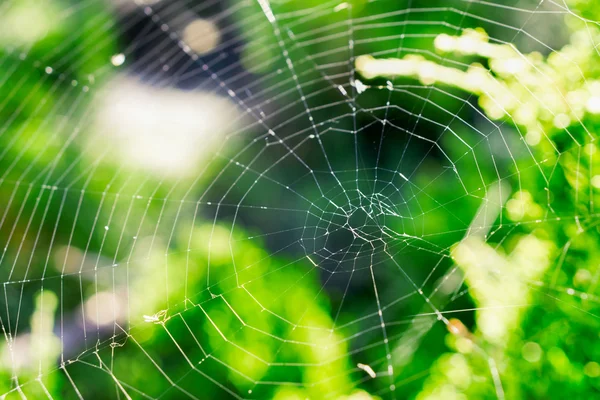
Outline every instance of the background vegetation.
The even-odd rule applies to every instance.
[[[600,184],[596,128],[600,120],[599,13],[593,2],[571,0],[565,3],[432,1],[323,3],[319,1],[271,2],[276,24],[269,21],[259,3],[182,1],[129,5],[96,1],[14,0],[0,16],[0,239],[4,245],[0,257],[0,322],[5,337],[0,346],[0,391],[8,398],[378,398],[591,398],[600,390],[598,296],[600,247],[596,213]],[[217,137],[194,144],[205,152],[178,175],[132,162],[154,137],[146,131],[124,141],[100,111],[103,98],[125,85],[121,79],[134,80],[141,95],[119,103],[123,119],[148,118],[162,106],[140,115],[145,99],[205,93],[231,98],[241,112],[222,111],[226,121],[216,130],[205,113],[191,125],[209,125]],[[180,39],[177,25],[198,17],[214,19],[222,32],[217,50],[196,56]],[[168,120],[167,138],[188,135],[181,113]]]

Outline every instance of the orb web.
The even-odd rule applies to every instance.
[[[403,398],[409,393],[428,392],[434,363],[449,351],[444,339],[483,364],[484,393],[500,398],[506,397],[506,365],[497,355],[524,314],[541,315],[548,304],[577,313],[577,323],[593,327],[597,316],[597,267],[576,268],[578,253],[597,235],[594,202],[599,187],[593,115],[600,113],[598,89],[589,60],[597,56],[598,25],[562,2],[546,1],[269,1],[54,1],[34,6],[16,0],[0,5],[10,30],[3,31],[0,87],[7,97],[1,102],[1,269],[2,391],[7,398],[341,398],[352,395]],[[566,18],[580,29],[572,37],[560,26]],[[539,345],[529,344],[522,357],[535,360]],[[16,29],[25,20],[33,21],[28,30]]]

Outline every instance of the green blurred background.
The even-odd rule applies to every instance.
[[[600,388],[598,294],[600,251],[596,204],[600,198],[600,173],[595,132],[600,123],[600,12],[594,1],[570,0],[565,2],[428,0],[323,2],[319,1],[84,0],[8,0],[0,5],[0,302],[0,393],[7,398],[199,398],[355,399],[596,398]]]

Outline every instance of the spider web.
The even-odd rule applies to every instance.
[[[64,28],[66,40],[31,28],[29,43],[3,44],[0,85],[7,96],[0,107],[2,118],[1,234],[3,359],[9,380],[1,387],[7,398],[266,398],[336,398],[353,393],[399,399],[418,392],[436,359],[449,350],[440,337],[470,338],[477,313],[490,309],[490,331],[509,323],[493,310],[544,307],[544,302],[561,303],[595,320],[596,280],[576,289],[565,268],[575,240],[563,238],[553,255],[534,257],[542,239],[522,244],[534,255],[521,261],[503,253],[503,247],[520,249],[517,239],[545,229],[575,229],[575,236],[595,229],[594,186],[576,183],[565,196],[565,164],[594,182],[593,131],[553,75],[525,54],[558,61],[587,88],[586,67],[559,50],[570,40],[561,22],[568,16],[586,25],[595,50],[596,24],[577,15],[565,3],[550,1],[302,1],[122,1],[110,3],[88,0],[50,3],[47,20]],[[543,97],[517,74],[499,74],[481,48],[514,49],[513,56],[548,93]],[[491,349],[472,340],[485,361],[489,394],[504,399],[503,373]],[[532,134],[531,102],[560,136],[542,124]],[[0,7],[6,15],[18,15],[25,1],[6,1]],[[509,86],[523,97],[502,98],[505,76],[516,76]],[[198,150],[201,161],[169,169]],[[474,57],[484,75],[466,76]],[[536,265],[529,276],[513,272],[516,266]],[[482,302],[495,286],[508,291]],[[555,200],[572,194],[574,207]],[[565,102],[566,114],[556,113],[557,103]],[[190,139],[199,128],[206,136]],[[445,44],[458,51],[439,51]],[[197,20],[197,31],[185,30]]]

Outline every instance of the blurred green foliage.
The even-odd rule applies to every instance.
[[[573,2],[565,21],[571,31],[569,44],[545,57],[539,52],[524,55],[510,44],[491,44],[484,31],[467,31],[461,36],[439,35],[435,41],[438,52],[453,52],[467,59],[477,59],[464,70],[441,66],[422,57],[408,56],[401,60],[379,61],[365,58],[360,65],[367,76],[385,68],[385,75],[404,75],[416,78],[425,84],[439,83],[454,86],[476,95],[480,106],[490,118],[515,124],[517,132],[531,147],[536,164],[528,166],[529,160],[515,164],[512,182],[520,188],[507,203],[505,212],[510,228],[507,234],[493,235],[487,244],[466,239],[457,248],[452,258],[464,272],[471,296],[479,308],[473,333],[457,319],[450,321],[447,343],[455,352],[443,355],[436,361],[418,399],[501,398],[589,398],[598,392],[598,332],[596,284],[599,239],[594,206],[598,200],[596,146],[598,83],[598,53],[596,48],[600,35],[597,24],[597,7],[585,2]],[[512,273],[537,275],[511,280]],[[444,187],[444,193],[436,193],[436,200],[453,191]],[[523,308],[512,308],[521,303]]]
[[[89,127],[91,95],[113,75],[109,60],[119,49],[114,16],[99,2],[47,1],[43,3],[20,0],[1,18],[1,81],[0,190],[0,240],[7,245],[2,255],[0,314],[6,340],[0,345],[0,393],[10,392],[7,397],[54,398],[184,397],[217,398],[235,394],[258,398],[354,398],[389,397],[389,384],[395,384],[397,398],[592,398],[600,391],[598,300],[597,296],[599,237],[595,214],[600,176],[595,133],[599,120],[594,98],[600,95],[597,23],[600,15],[593,1],[570,1],[565,17],[569,41],[559,51],[520,52],[518,46],[495,43],[489,38],[512,37],[493,23],[475,31],[482,22],[451,10],[383,16],[401,7],[393,2],[352,2],[348,12],[324,12],[307,19],[303,13],[321,2],[274,4],[276,15],[292,15],[281,24],[295,33],[282,39],[294,60],[302,83],[311,82],[313,108],[336,101],[336,73],[346,72],[356,55],[401,59],[418,66],[407,73],[369,75],[356,64],[369,88],[358,99],[366,107],[390,102],[401,107],[412,103],[414,114],[395,108],[386,118],[401,126],[415,126],[422,116],[454,129],[454,137],[423,121],[418,131],[439,142],[447,158],[422,152],[414,142],[392,142],[382,150],[381,165],[393,169],[403,146],[410,149],[406,164],[414,166],[413,186],[401,186],[395,173],[378,178],[403,188],[385,193],[413,217],[412,225],[398,219],[388,225],[414,238],[431,234],[428,243],[410,242],[403,268],[430,292],[437,289],[446,272],[456,268],[467,288],[450,299],[433,297],[436,307],[450,311],[444,325],[423,306],[422,299],[408,300],[390,311],[397,323],[389,325],[390,354],[378,330],[379,319],[364,317],[379,311],[371,295],[325,290],[321,271],[310,258],[275,252],[259,239],[261,223],[272,228],[286,223],[276,218],[258,222],[258,213],[246,216],[247,228],[232,227],[232,215],[216,223],[187,205],[182,215],[185,186],[132,170],[126,170],[82,139]],[[71,349],[63,349],[56,335],[64,332],[64,323],[79,324],[84,302],[98,293],[113,291],[128,317],[103,330],[93,329]],[[246,27],[241,34],[249,43],[241,57],[243,66],[259,74],[286,67],[270,24]],[[513,192],[485,240],[464,235],[490,187],[501,177]],[[219,194],[241,175],[223,161],[214,163],[191,187],[210,186]],[[348,15],[356,18],[374,16],[389,24],[355,31],[355,51],[326,52],[347,47]],[[381,292],[385,305],[416,291],[383,270]],[[479,144],[481,139],[463,117],[484,131],[495,123],[508,125],[491,133],[508,142],[502,154]],[[284,73],[271,75],[268,96],[296,99],[295,82]],[[350,136],[336,137],[336,169],[355,168]],[[385,370],[388,354],[393,355],[394,377],[370,379],[367,368],[355,366],[366,358],[377,371]],[[340,34],[324,42],[308,40],[323,26],[339,26]],[[277,193],[256,190],[248,195],[257,205],[280,198]],[[488,119],[477,122],[475,109],[463,106],[473,96]],[[292,171],[283,167],[274,172],[273,179],[290,182]],[[262,13],[257,3],[238,18],[242,22]],[[39,30],[20,32],[22,20],[35,20]],[[486,16],[491,9],[475,2],[469,12]],[[302,192],[308,199],[320,197],[314,186],[305,185]],[[314,65],[335,65],[325,80]],[[466,48],[449,44],[462,37],[477,43]],[[357,124],[368,125],[373,116],[358,112]],[[493,18],[516,27],[509,13]],[[339,128],[354,129],[350,118],[339,120]],[[511,157],[525,148],[531,149],[531,157]],[[296,133],[311,124],[299,120],[293,128]],[[287,111],[291,116],[305,112],[297,105]],[[273,153],[262,162],[272,163],[282,155]],[[283,381],[299,382],[299,386],[268,384]],[[399,51],[398,28],[406,34]],[[465,157],[464,143],[470,145],[472,158]],[[419,108],[428,99],[439,106]],[[155,232],[154,236],[138,237],[139,231]],[[398,90],[389,95],[388,78]],[[447,2],[434,1],[428,7],[444,6]],[[368,148],[364,159],[374,163]],[[343,315],[334,314],[346,302]],[[370,136],[360,144],[372,146]],[[317,120],[331,117],[314,113]]]

